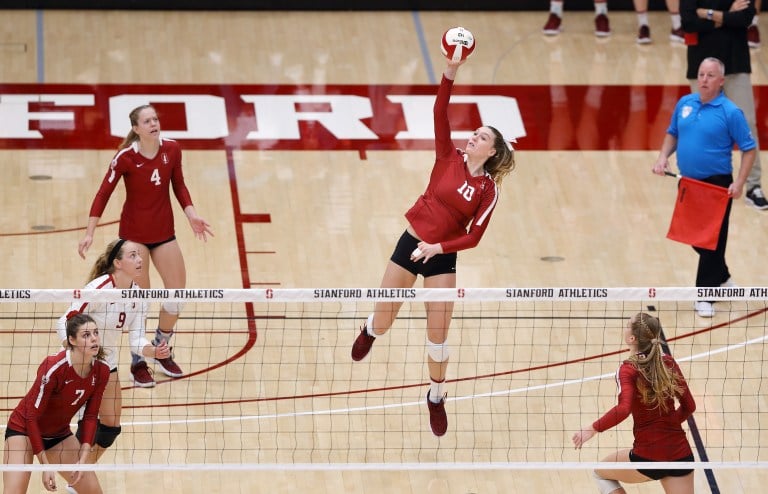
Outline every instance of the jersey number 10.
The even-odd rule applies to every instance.
[[[464,198],[469,203],[472,199],[473,195],[475,191],[474,187],[469,185],[466,180],[457,190]]]

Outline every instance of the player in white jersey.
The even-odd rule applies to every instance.
[[[129,330],[129,342],[131,351],[149,358],[167,358],[172,352],[165,341],[155,347],[146,337],[145,321],[147,310],[147,304],[143,302],[123,302],[93,303],[87,302],[74,302],[67,312],[58,320],[57,329],[59,337],[62,341],[66,339],[65,332],[67,314],[74,311],[90,315],[95,321],[100,332],[103,347],[106,355],[105,359],[110,367],[110,376],[99,411],[99,422],[95,442],[89,459],[93,462],[97,461],[108,447],[111,446],[121,431],[120,423],[122,404],[121,388],[118,373],[119,353],[123,330]],[[136,279],[140,276],[142,268],[142,259],[139,253],[139,244],[127,240],[119,239],[110,243],[94,264],[89,277],[91,280],[84,289],[139,289]]]

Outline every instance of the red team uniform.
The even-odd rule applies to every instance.
[[[100,360],[95,360],[90,373],[85,377],[80,377],[70,364],[70,350],[63,350],[57,354],[48,356],[39,367],[36,379],[30,390],[13,411],[8,422],[8,429],[27,435],[32,445],[33,454],[37,455],[44,450],[43,439],[68,437],[71,433],[70,421],[85,404],[81,438],[84,443],[93,444],[97,426],[97,417],[102,398],[110,373],[108,365]]]
[[[676,461],[693,454],[681,424],[695,411],[695,402],[679,367],[675,360],[670,355],[663,355],[663,362],[678,376],[683,392],[678,398],[680,405],[676,410],[673,398],[667,404],[667,410],[664,414],[659,407],[654,408],[642,402],[640,393],[637,387],[638,380],[645,380],[633,363],[625,361],[619,368],[616,376],[618,388],[618,404],[592,424],[597,432],[602,432],[615,426],[627,418],[631,411],[634,423],[633,430],[634,436],[633,453],[645,459],[657,461]]]
[[[92,204],[90,212],[90,217],[101,217],[111,195],[121,177],[125,180],[126,198],[120,218],[119,237],[125,239],[145,244],[163,242],[172,238],[175,232],[172,208],[168,187],[172,185],[174,193],[182,208],[192,205],[191,196],[185,184],[182,169],[182,151],[175,140],[160,138],[160,147],[154,159],[149,159],[138,152],[138,141],[117,152],[111,163]]]
[[[479,242],[486,229],[498,199],[498,187],[489,173],[476,177],[471,176],[465,163],[466,158],[463,152],[456,148],[451,139],[451,131],[448,118],[448,107],[453,81],[443,76],[436,98],[434,108],[435,147],[436,159],[426,190],[405,215],[419,237],[424,241],[431,244],[440,243],[445,254],[475,247]]]

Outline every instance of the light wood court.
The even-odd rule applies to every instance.
[[[546,12],[250,12],[0,11],[0,84],[82,85],[143,86],[154,95],[177,91],[173,85],[236,86],[423,86],[438,82],[444,65],[438,42],[445,28],[461,24],[476,34],[477,50],[459,72],[456,86],[670,86],[660,101],[670,109],[685,84],[685,47],[668,42],[669,19],[665,12],[650,13],[654,44],[637,47],[633,12],[611,12],[613,34],[607,41],[594,38],[591,12],[565,12],[563,34],[553,39],[541,35]],[[242,288],[377,287],[393,246],[405,226],[403,214],[425,187],[434,157],[429,146],[403,149],[334,150],[294,147],[188,147],[182,139],[185,178],[199,214],[210,222],[217,235],[206,244],[196,241],[176,203],[177,234],[187,263],[188,288]],[[654,120],[651,107],[638,118],[613,122],[590,118],[586,108],[576,115],[553,114],[551,122],[522,115],[530,135],[547,135],[554,151],[519,138],[516,170],[502,184],[502,195],[484,239],[476,249],[459,254],[458,285],[466,287],[559,287],[688,286],[694,283],[697,257],[689,247],[665,239],[676,191],[676,180],[650,174],[667,122]],[[116,236],[123,186],[111,199],[86,262],[76,255],[90,203],[115,149],[88,146],[84,149],[10,148],[0,145],[0,235],[3,248],[0,284],[3,288],[76,288],[82,285],[100,248]],[[287,467],[284,471],[100,472],[105,493],[159,492],[466,493],[527,492],[596,492],[590,473],[582,470],[404,471],[294,471]],[[230,368],[146,390],[126,390],[123,402],[138,406],[154,399],[181,400],[180,396],[234,398],[243,391],[238,379],[254,379],[250,367],[277,360],[283,350],[266,337],[280,324],[265,319],[251,354]],[[317,339],[339,345],[317,355],[317,368],[301,367],[302,376],[337,374],[335,379],[364,379],[357,373],[426,375],[419,332],[406,351],[395,326],[382,347],[405,352],[412,364],[392,370],[381,360],[354,369],[347,354],[360,320],[322,328]],[[727,259],[735,281],[742,286],[768,286],[764,260],[768,214],[747,207],[740,198],[733,206]],[[179,333],[177,345],[187,366],[211,362],[218,327],[202,322],[210,334]],[[535,453],[532,461],[571,460],[570,434],[583,424],[576,420],[554,438],[527,432],[506,440],[512,451],[529,441],[564,445],[557,452]],[[438,442],[427,433],[416,439],[422,449],[415,462],[461,459],[463,435]],[[758,492],[766,477],[762,470],[717,470],[721,492]],[[368,434],[359,414],[350,425],[360,437],[341,431],[339,437],[375,449],[379,423]],[[737,326],[723,344],[764,334],[766,316]],[[245,431],[243,441],[254,440],[302,441],[303,434],[269,435],[270,422]],[[600,352],[620,349],[621,319],[608,320]],[[600,148],[601,133],[618,134],[641,144],[632,150]],[[753,84],[768,85],[765,48],[753,51]],[[124,422],[173,417],[180,412],[145,412],[132,407],[124,412]],[[469,328],[467,334],[452,333],[450,340],[458,356],[463,342],[483,337],[483,330]],[[687,373],[705,366],[713,380],[729,361],[687,364]],[[687,313],[673,319],[690,331],[710,324]],[[119,437],[136,445],[152,442],[146,427]],[[574,358],[560,344],[547,348],[546,359],[558,362]],[[611,405],[613,380],[600,382],[602,400],[595,414]],[[455,402],[458,412],[448,418],[462,433],[472,427],[456,423],[473,407]],[[292,383],[269,383],[258,392],[286,395]],[[703,350],[709,340],[695,340],[679,347],[686,356]],[[613,372],[620,358],[609,355],[592,372]],[[421,404],[404,415],[403,422],[425,423]],[[4,331],[0,343],[17,346],[30,338]],[[397,393],[397,400],[419,401],[424,387]],[[627,487],[627,492],[662,492],[658,483]],[[711,492],[703,472],[697,470],[696,492]],[[43,343],[33,348],[32,362],[38,362],[50,349]],[[123,385],[130,386],[126,351],[120,364]],[[758,357],[747,362],[765,375],[768,365]],[[704,395],[707,379],[693,379],[694,392]],[[274,414],[313,405],[274,405]],[[539,396],[529,399],[532,409],[551,407]],[[119,457],[118,462],[150,462],[153,456],[137,458]],[[477,428],[495,431],[476,411]],[[629,436],[623,433],[613,445],[630,447]],[[247,460],[292,462],[278,455]],[[190,463],[206,461],[205,453],[187,457]],[[267,413],[259,407],[242,409],[244,414]],[[235,389],[207,389],[234,381]],[[766,410],[765,396],[751,396]],[[579,419],[585,424],[598,417],[586,414]],[[515,341],[498,341],[511,352]],[[40,487],[35,473],[30,492]],[[129,130],[126,113],[117,116]],[[514,396],[502,405],[514,409]],[[163,285],[153,272],[153,287]]]

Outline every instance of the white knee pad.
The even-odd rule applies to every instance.
[[[162,307],[166,312],[170,314],[177,315],[180,313],[184,306],[184,302],[163,302]]]
[[[436,362],[446,362],[449,358],[449,350],[448,346],[446,342],[440,344],[434,343],[428,340],[427,345],[427,351],[432,360]]]
[[[615,480],[604,479],[604,478],[598,475],[596,471],[593,471],[592,473],[599,490],[600,494],[608,494],[612,493],[618,489],[621,489],[621,486],[619,482]]]

